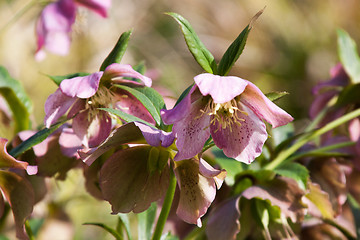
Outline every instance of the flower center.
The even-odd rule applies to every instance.
[[[86,102],[85,109],[89,109],[88,120],[90,121],[97,115],[99,111],[98,108],[109,107],[113,102],[113,94],[109,88],[102,86],[100,86],[95,94],[91,97],[86,100]]]
[[[220,126],[223,129],[229,128],[231,133],[233,124],[237,124],[237,125],[241,126],[241,123],[245,121],[245,119],[241,118],[241,114],[248,115],[245,111],[240,110],[237,106],[237,102],[234,98],[230,101],[225,103],[215,103],[211,99],[203,111],[201,110],[203,114],[205,113],[213,117],[209,124],[214,124],[215,126],[216,121],[219,125],[219,127],[216,131],[220,130]]]

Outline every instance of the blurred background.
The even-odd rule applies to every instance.
[[[46,2],[25,0],[0,0],[0,65],[6,67],[12,77],[22,82],[33,103],[33,127],[36,128],[43,120],[45,99],[58,87],[45,75],[62,75],[78,72],[95,72],[114,45],[121,33],[133,29],[132,37],[122,63],[136,65],[143,60],[147,68],[147,74],[154,79],[153,85],[167,89],[167,95],[177,98],[186,87],[193,82],[193,77],[203,72],[188,51],[177,23],[164,12],[176,12],[183,16],[190,22],[205,45],[218,61],[231,43],[245,27],[256,13],[266,6],[265,11],[256,22],[250,35],[243,53],[229,74],[249,80],[258,85],[263,92],[278,91],[286,91],[290,93],[276,103],[283,108],[298,120],[307,119],[309,106],[312,100],[311,88],[318,82],[329,78],[329,69],[338,62],[336,29],[345,29],[356,42],[360,44],[360,2],[356,0],[331,0],[321,1],[299,0],[279,0],[275,1],[255,0],[250,1],[232,0],[184,0],[180,1],[152,0],[113,0],[108,18],[103,18],[84,8],[80,8],[73,30],[70,54],[64,57],[48,54],[45,60],[39,62],[35,61],[34,54],[36,49],[35,22]],[[85,222],[103,221],[113,223],[116,219],[111,217],[109,204],[97,202],[82,190],[82,179],[77,176],[80,172],[74,171],[64,183],[53,182],[52,187],[59,192],[49,196],[48,202],[54,201],[60,206],[71,198],[79,197],[67,204],[64,214],[74,223],[68,236],[73,235],[75,239],[97,239],[110,237],[95,227],[81,226]]]

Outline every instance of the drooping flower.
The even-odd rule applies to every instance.
[[[51,3],[44,8],[37,22],[36,27],[37,41],[36,60],[42,60],[46,54],[43,49],[44,47],[50,52],[60,55],[64,55],[68,54],[70,48],[72,27],[75,21],[76,16],[76,12],[78,5],[85,6],[103,17],[107,17],[107,11],[111,4],[111,0],[58,0],[58,1]]]
[[[123,84],[139,86],[151,86],[151,79],[138,73],[129,65],[119,64],[115,63],[110,65],[103,71],[96,72],[90,75],[63,80],[57,90],[49,96],[45,104],[45,124],[48,128],[69,110],[67,117],[73,118],[72,127],[75,133],[86,147],[95,147],[108,137],[112,128],[111,118],[108,112],[100,110],[97,108],[108,107],[116,108],[140,118],[151,123],[155,123],[153,119],[146,109],[136,98],[126,91],[114,86],[116,84]],[[136,78],[142,81],[138,82],[124,79],[124,77]]]
[[[110,136],[97,148],[89,154],[83,154],[83,159],[86,164],[90,165],[104,153],[111,149],[125,144],[136,143],[140,145],[118,150],[110,157],[106,161],[100,170],[99,184],[104,199],[110,202],[114,214],[119,212],[126,213],[131,211],[138,212],[145,211],[151,203],[160,199],[164,196],[169,182],[169,175],[170,167],[174,166],[175,175],[178,181],[180,192],[180,199],[177,211],[177,215],[184,221],[201,226],[201,222],[200,218],[204,215],[215,197],[216,189],[220,188],[226,175],[226,171],[215,169],[202,159],[197,157],[180,161],[170,163],[174,154],[170,146],[174,143],[174,137],[172,133],[164,132],[139,122],[133,122],[124,125],[114,130]]]
[[[274,128],[288,123],[294,119],[291,116],[272,102],[262,93],[260,89],[250,82],[237,77],[229,76],[219,76],[208,73],[198,75],[194,78],[195,84],[192,88],[187,96],[176,106],[172,110],[162,110],[162,117],[165,124],[173,124],[173,131],[177,137],[176,145],[179,151],[174,160],[188,159],[198,154],[202,149],[204,144],[211,135],[215,144],[224,151],[224,155],[246,163],[251,163],[255,158],[261,154],[263,144],[267,138],[266,127],[263,120],[269,122]]]

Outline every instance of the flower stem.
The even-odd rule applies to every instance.
[[[153,235],[152,240],[160,240],[164,227],[165,224],[171,208],[176,188],[176,183],[177,183],[175,175],[172,169],[170,171],[170,179],[169,186],[166,193],[162,207],[162,209],[157,222],[155,230]]]
[[[360,116],[360,109],[357,109],[327,124],[323,127],[315,131],[308,135],[308,134],[301,138],[296,142],[289,148],[279,153],[275,159],[264,167],[264,169],[271,170],[275,169],[278,166],[284,162],[288,157],[294,153],[301,147],[311,140],[333,129],[350,120],[359,116]]]

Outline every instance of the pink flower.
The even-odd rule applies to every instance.
[[[97,13],[103,17],[107,17],[107,11],[111,4],[111,0],[60,0],[56,2],[51,3],[44,8],[37,22],[36,27],[37,41],[36,60],[42,60],[45,56],[44,47],[50,52],[60,55],[66,55],[69,51],[71,40],[72,25],[74,24],[76,16],[77,5],[81,5],[86,7]]]
[[[108,112],[99,110],[98,108],[105,107],[110,107],[117,108],[151,123],[155,122],[144,106],[133,96],[127,92],[114,86],[114,84],[130,84],[140,86],[151,86],[151,79],[138,73],[129,65],[119,64],[115,63],[108,66],[103,73],[101,70],[90,75],[63,80],[57,90],[49,96],[45,104],[45,126],[49,127],[68,111],[68,118],[73,118],[72,127],[75,133],[86,147],[95,147],[108,137],[112,128],[111,118]],[[123,79],[123,77],[127,77],[141,79],[141,83],[129,80]]]
[[[215,144],[224,151],[224,155],[246,163],[251,163],[255,158],[261,154],[263,144],[267,138],[266,126],[263,121],[264,119],[275,127],[284,125],[293,120],[291,116],[268,99],[255,85],[248,81],[237,77],[227,76],[219,76],[208,73],[197,75],[194,79],[196,83],[189,93],[177,106],[170,110],[162,110],[162,117],[165,124],[173,124],[173,131],[177,139],[176,144],[179,151],[174,160],[188,159],[200,153],[206,141],[211,135]]]
[[[164,196],[169,183],[169,175],[170,167],[174,166],[175,175],[178,181],[180,192],[180,198],[176,214],[183,220],[189,223],[196,224],[201,228],[201,222],[200,218],[206,213],[216,194],[216,189],[220,188],[226,175],[225,170],[219,170],[215,169],[204,160],[198,157],[170,163],[172,161],[173,151],[171,147],[175,139],[172,133],[159,130],[139,122],[133,122],[124,125],[116,129],[112,133],[99,147],[87,153],[81,153],[82,157],[85,163],[90,165],[103,154],[112,148],[116,148],[122,145],[127,144],[139,143],[142,144],[119,150],[109,157],[101,168],[99,185],[104,199],[110,202],[113,213],[141,212],[147,209],[151,203],[160,199]]]

